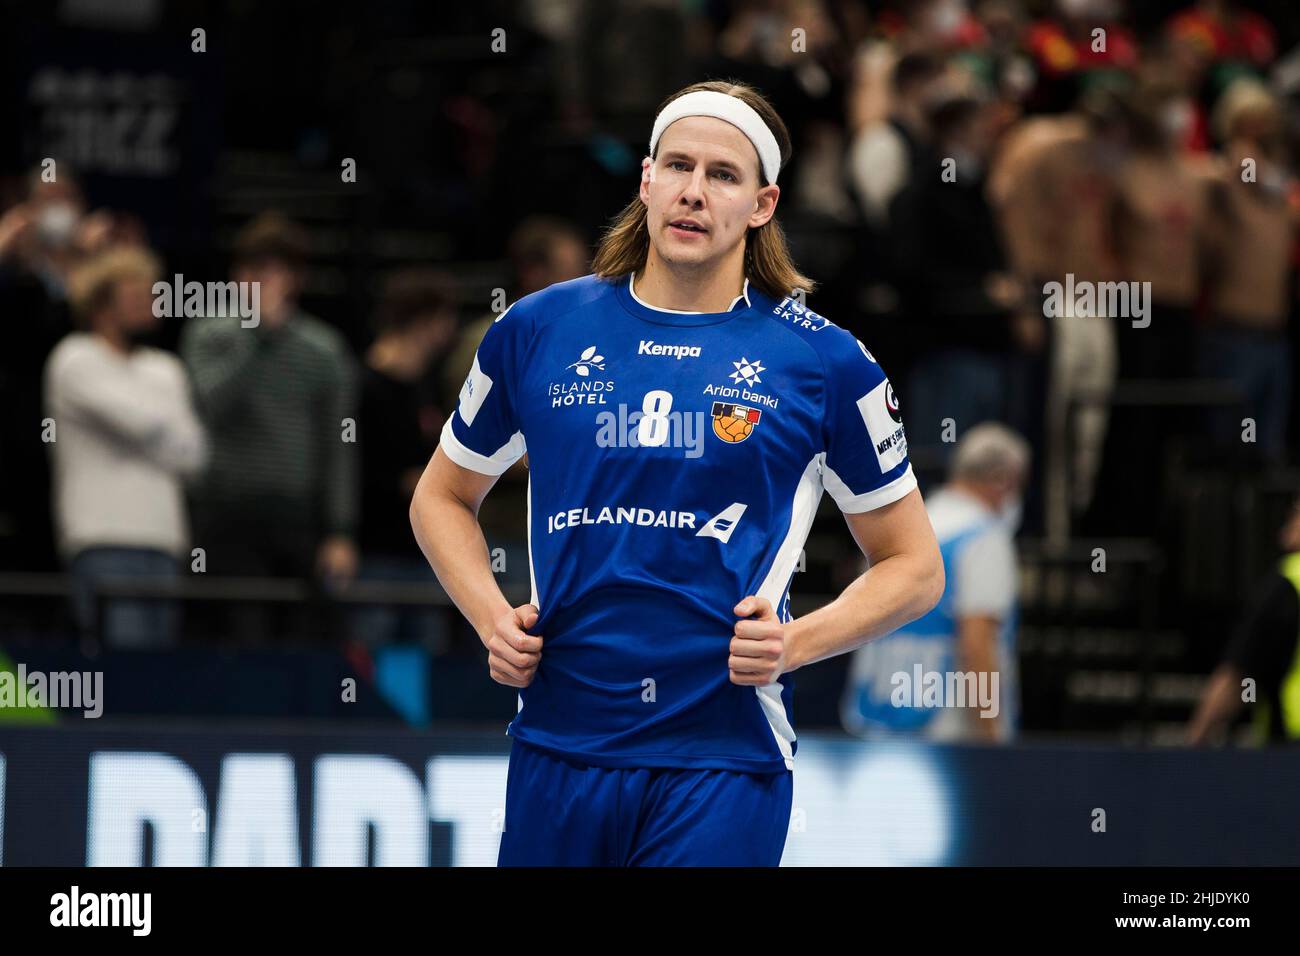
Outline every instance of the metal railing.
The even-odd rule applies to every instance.
[[[380,606],[453,610],[455,605],[437,583],[358,580],[334,589],[308,579],[243,577],[178,578],[172,581],[139,577],[102,577],[93,583],[93,624],[87,638],[91,653],[103,647],[107,604],[113,601],[128,600],[192,603],[203,602],[255,605],[290,605],[346,609]],[[0,573],[0,599],[73,599],[76,590],[70,576],[60,574]],[[508,586],[506,598],[514,604],[524,603],[529,597]]]

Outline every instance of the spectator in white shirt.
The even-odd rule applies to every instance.
[[[183,481],[204,466],[207,445],[192,406],[187,372],[177,356],[139,344],[156,326],[152,289],[161,272],[157,258],[142,248],[118,247],[93,257],[71,274],[70,300],[80,330],[66,336],[52,352],[44,371],[45,406],[53,425],[54,515],[59,549],[73,576],[75,613],[80,627],[88,631],[100,623],[105,641],[118,646],[163,646],[175,639],[176,606],[164,600],[120,600],[106,603],[104,622],[96,622],[95,587],[106,578],[171,581],[178,576],[178,559],[187,553],[189,533]]]
[[[889,225],[891,204],[926,160],[930,134],[927,112],[945,93],[945,66],[942,59],[926,53],[917,52],[904,55],[894,63],[890,77],[887,113],[879,118],[865,117],[853,136],[847,160],[849,178],[866,221],[873,229],[886,230]],[[871,70],[863,68],[861,84],[872,85]],[[858,89],[858,96],[867,96],[865,89]],[[933,175],[938,176],[937,159]]]
[[[1022,495],[1030,465],[1030,448],[1022,437],[999,423],[988,422],[972,427],[958,443],[949,466],[949,482],[925,496],[925,504],[943,556],[947,587],[938,605],[925,616],[855,651],[840,710],[845,729],[864,736],[898,734],[945,742],[1008,742],[1018,734],[1019,696],[1016,639],[1018,599],[1018,570],[1014,538],[1020,519]]]

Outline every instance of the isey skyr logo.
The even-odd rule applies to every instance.
[[[813,332],[820,331],[835,324],[828,319],[810,310],[797,299],[787,296],[773,308],[773,314],[792,324]]]
[[[151,893],[81,893],[77,885],[73,885],[69,893],[56,893],[51,898],[50,926],[71,928],[80,927],[131,927],[134,936],[149,936],[151,931]]]

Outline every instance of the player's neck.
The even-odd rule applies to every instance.
[[[720,268],[676,268],[658,257],[652,247],[649,252],[645,266],[634,275],[633,284],[637,298],[653,307],[690,312],[718,313],[728,311],[735,299],[744,292],[743,258],[743,246],[734,263],[727,262]]]

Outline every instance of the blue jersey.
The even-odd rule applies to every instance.
[[[454,463],[494,476],[528,453],[528,538],[533,596],[541,615],[531,632],[543,636],[542,659],[506,732],[532,745],[575,756],[593,766],[711,768],[765,773],[792,769],[795,746],[790,675],[761,688],[730,683],[728,665],[737,602],[750,593],[766,598],[786,622],[791,581],[824,488],[843,512],[863,512],[892,503],[916,487],[894,390],[872,355],[853,335],[789,298],[777,301],[748,284],[726,313],[679,312],[650,306],[633,294],[631,275],[612,281],[585,276],[518,299],[487,331],[440,443]]]

